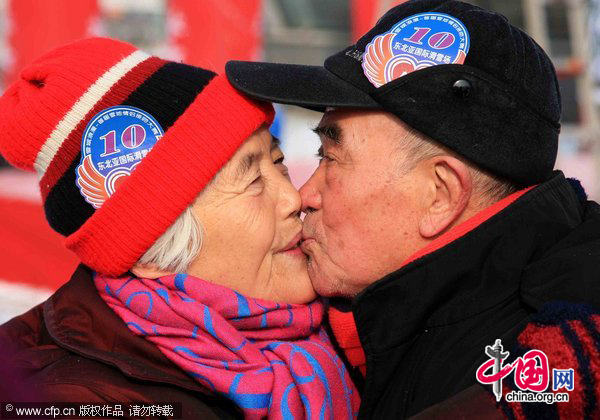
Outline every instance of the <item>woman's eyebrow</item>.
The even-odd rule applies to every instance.
[[[281,142],[280,141],[277,137],[273,136],[272,135],[271,147],[271,151],[280,146]]]
[[[242,158],[235,171],[235,179],[238,180],[243,179],[252,167],[260,158],[262,154],[261,152],[253,152],[246,155]]]

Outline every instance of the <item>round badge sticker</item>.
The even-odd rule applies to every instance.
[[[140,109],[129,106],[114,106],[106,109],[97,114],[88,124],[84,132],[82,140],[82,153],[81,160],[76,170],[76,182],[85,200],[97,209],[113,194],[118,187],[148,153],[164,133],[159,123],[148,113]]]
[[[463,64],[469,49],[469,33],[461,21],[447,14],[435,13],[424,13],[411,16],[398,23],[389,31],[374,38],[367,46],[363,55],[363,69],[366,76],[375,87],[379,87],[411,72],[432,66],[443,64]]]

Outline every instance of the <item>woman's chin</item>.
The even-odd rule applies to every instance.
[[[278,289],[282,291],[279,296],[281,301],[292,304],[305,304],[310,302],[315,299],[317,295],[313,287],[308,274],[307,263],[307,256],[301,251],[292,250],[281,253],[277,253],[273,261],[274,266],[271,273],[271,285],[279,285]]]
[[[307,304],[315,300],[318,296],[315,291],[310,284],[308,286],[304,286],[301,288],[296,289],[292,292],[287,292],[287,298],[283,300],[285,303],[292,304]]]

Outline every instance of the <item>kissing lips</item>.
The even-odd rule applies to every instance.
[[[298,233],[288,244],[285,248],[278,252],[286,255],[295,256],[303,256],[304,258],[304,254],[301,249],[300,244],[302,237],[301,238],[301,233]]]
[[[314,237],[310,236],[308,233],[303,230],[302,235],[301,249],[308,255],[309,253],[309,249],[308,247],[315,241]]]
[[[300,245],[304,253],[309,254],[309,248],[312,243],[316,242],[317,241],[313,238],[306,238],[305,240],[304,238]]]

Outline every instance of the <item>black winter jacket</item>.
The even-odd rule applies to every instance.
[[[476,383],[476,368],[488,359],[483,349],[501,338],[505,349],[511,349],[529,317],[549,301],[567,301],[600,306],[600,205],[585,200],[582,190],[565,179],[562,173],[556,172],[553,178],[531,190],[506,208],[473,230],[444,247],[409,264],[368,287],[353,302],[352,309],[367,362],[367,373],[359,418],[403,418],[416,414],[430,406],[445,400]]]

